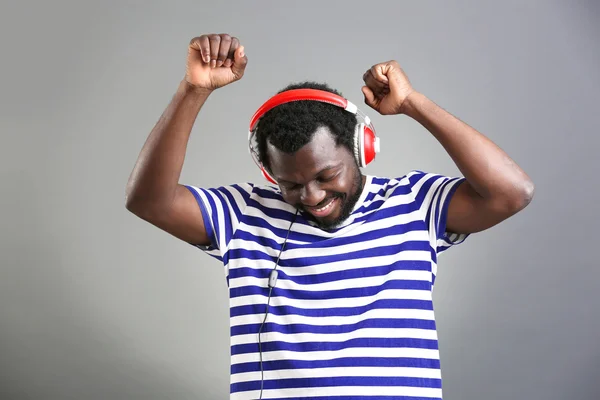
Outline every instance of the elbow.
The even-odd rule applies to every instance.
[[[128,211],[132,212],[135,208],[137,203],[136,198],[140,196],[135,196],[134,184],[131,178],[130,178],[126,185],[125,190],[125,206]]]
[[[152,205],[148,204],[147,202],[142,199],[135,196],[126,195],[125,200],[125,208],[134,215],[141,219],[146,221],[150,221],[154,220],[157,213]]]
[[[141,203],[139,199],[139,196],[135,196],[135,195],[129,192],[126,192],[125,197],[125,208],[132,213],[137,215],[139,214],[142,207],[141,208]]]
[[[515,190],[513,195],[508,203],[511,214],[514,214],[522,210],[530,204],[534,196],[535,190],[535,184],[528,178],[520,182],[515,186]]]
[[[150,195],[134,192],[127,191],[125,195],[125,208],[131,213],[144,220],[151,222],[160,220],[165,213],[165,210],[169,210],[168,203],[163,199],[157,199]]]
[[[534,197],[535,187],[531,180],[527,179],[519,183],[515,183],[504,190],[504,193],[496,195],[489,199],[486,208],[490,215],[496,216],[496,221],[494,225],[511,217],[518,213],[529,205]]]
[[[535,185],[531,179],[528,179],[525,185],[524,191],[526,202],[525,206],[526,205],[527,205],[532,201],[535,191]]]
[[[127,190],[125,194],[125,208],[130,212],[137,216],[142,217],[148,213],[150,206],[148,202],[143,195],[140,194],[133,191]]]
[[[125,208],[132,213],[136,215],[141,217],[141,215],[146,213],[149,206],[148,198],[152,198],[143,189],[143,188],[136,185],[134,181],[130,179],[126,186],[125,191]]]

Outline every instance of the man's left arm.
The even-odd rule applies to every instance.
[[[449,204],[446,225],[447,231],[459,233],[468,233],[480,231],[490,228],[520,211],[531,201],[534,191],[534,186],[530,178],[507,154],[484,135],[444,110],[422,94],[417,92],[412,92],[403,103],[402,113],[414,119],[422,125],[440,142],[466,179],[457,189]]]
[[[470,233],[485,230],[503,221],[526,207],[533,197],[534,185],[529,177],[507,154],[484,135],[449,113],[422,94],[414,90],[397,62],[391,61],[373,66],[363,77],[367,86],[362,87],[366,103],[382,114],[404,114],[414,119],[427,129],[441,144],[456,164],[466,180],[458,187],[449,204],[446,225],[446,231],[458,233]]]

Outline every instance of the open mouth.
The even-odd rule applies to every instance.
[[[328,216],[335,208],[335,207],[339,201],[339,198],[331,198],[324,206],[317,208],[310,207],[312,208],[310,208],[306,207],[306,210],[311,213],[314,217],[321,218]]]

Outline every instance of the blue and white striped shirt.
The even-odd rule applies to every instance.
[[[300,213],[293,224],[278,266],[278,279],[271,298],[268,318],[261,334],[264,374],[263,399],[320,399],[403,400],[442,399],[442,390],[438,344],[432,301],[432,290],[437,270],[437,255],[450,246],[464,241],[467,235],[446,233],[446,215],[451,196],[463,179],[413,171],[402,177],[393,179],[368,176],[362,193],[349,218],[335,229],[324,231]],[[188,186],[198,201],[212,245],[199,247],[223,263],[229,288],[230,308],[231,364],[230,391],[232,400],[258,399],[261,381],[258,332],[265,313],[269,290],[267,282],[296,211],[294,207],[284,201],[277,187],[255,185],[246,183],[208,189]]]

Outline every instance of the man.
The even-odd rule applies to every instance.
[[[533,197],[533,184],[527,175],[494,143],[414,90],[397,61],[376,64],[364,74],[363,96],[367,105],[384,115],[404,114],[416,120],[442,144],[465,178],[452,178],[416,171],[393,178],[362,176],[357,149],[355,114],[321,101],[297,101],[281,104],[264,113],[253,130],[258,163],[277,186],[240,184],[208,189],[178,184],[190,132],[202,105],[213,91],[242,78],[248,60],[237,37],[213,34],[194,38],[189,46],[185,79],[144,145],[127,186],[127,208],[145,220],[223,261],[230,293],[231,353],[231,399],[279,398],[396,399],[442,399],[438,346],[432,303],[432,290],[437,268],[437,255],[452,245],[463,242],[468,234],[488,229],[523,209]],[[324,84],[305,83],[284,88],[283,95],[299,88],[338,94]]]

